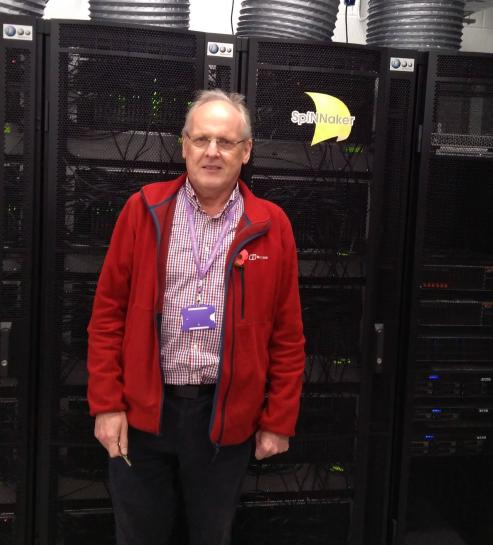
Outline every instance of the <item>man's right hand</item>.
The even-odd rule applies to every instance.
[[[126,413],[122,411],[97,414],[95,422],[95,436],[108,452],[110,457],[116,457],[128,454],[128,426]]]

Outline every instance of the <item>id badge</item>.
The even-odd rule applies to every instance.
[[[215,308],[213,305],[191,305],[193,306],[186,307],[181,310],[182,322],[182,331],[187,332],[189,331],[200,330],[214,329],[216,325]]]

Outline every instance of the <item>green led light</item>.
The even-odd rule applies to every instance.
[[[337,255],[342,257],[346,257],[350,255],[349,252],[343,251],[339,251],[338,250]]]
[[[163,98],[160,92],[156,91],[155,91],[152,96],[151,101],[152,114],[154,117],[158,116],[162,109],[163,102]]]
[[[357,153],[361,153],[363,151],[363,147],[358,145],[346,145],[344,148],[344,152],[353,154]]]
[[[8,123],[4,125],[4,134],[11,134],[12,132],[12,126]]]
[[[332,464],[329,469],[332,472],[337,472],[342,473],[344,472],[344,468],[340,465],[336,464]]]
[[[339,366],[345,365],[349,365],[351,363],[351,359],[349,358],[338,358],[338,359],[331,360],[333,364]]]

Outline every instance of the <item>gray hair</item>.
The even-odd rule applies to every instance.
[[[181,133],[183,137],[187,131],[190,125],[191,116],[197,108],[209,102],[216,101],[225,101],[235,108],[240,114],[244,127],[243,134],[243,138],[246,139],[252,138],[252,132],[250,114],[248,109],[247,109],[244,96],[238,93],[227,93],[220,89],[212,89],[210,90],[202,90],[197,93],[196,98],[191,104],[185,118],[185,123]]]

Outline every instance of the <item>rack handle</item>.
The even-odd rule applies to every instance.
[[[374,323],[374,329],[376,336],[376,345],[375,368],[375,372],[380,374],[383,370],[384,358],[384,348],[385,332],[385,328],[383,323]]]
[[[0,378],[8,378],[9,353],[9,342],[12,322],[0,322]]]

